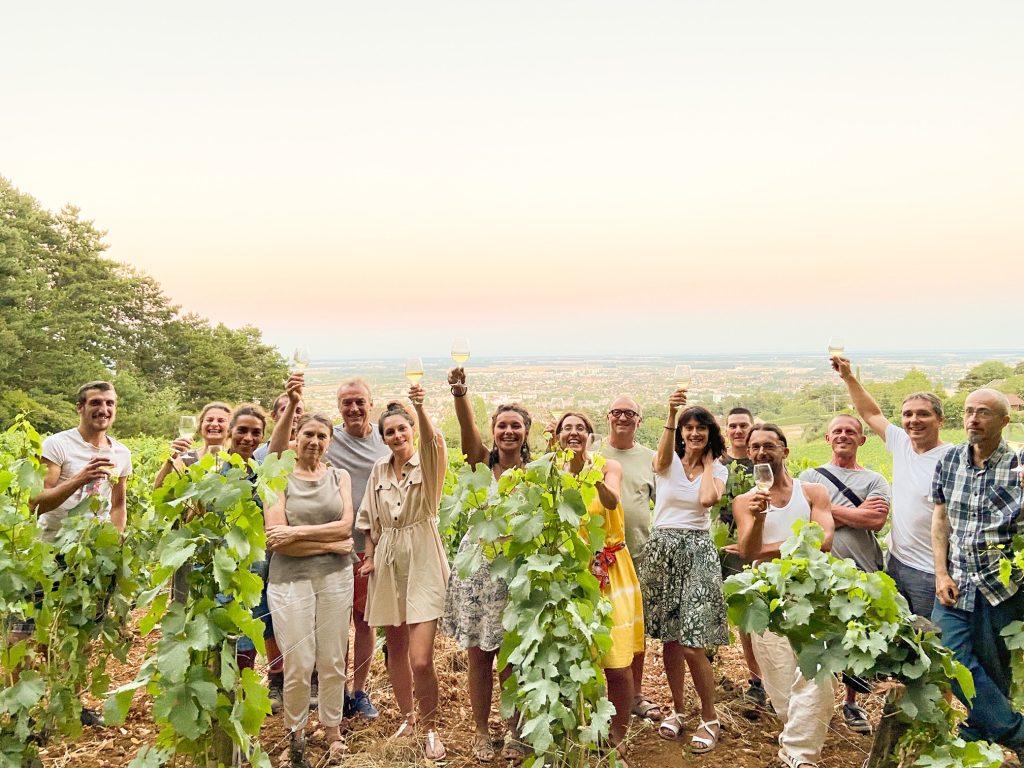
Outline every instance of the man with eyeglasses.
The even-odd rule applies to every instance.
[[[831,546],[834,530],[830,501],[825,488],[818,483],[804,482],[789,475],[785,464],[789,454],[787,439],[781,428],[773,424],[761,424],[752,429],[748,438],[748,452],[754,463],[771,465],[774,482],[768,491],[752,490],[736,498],[734,505],[739,554],[748,562],[770,560],[780,556],[780,546],[791,534],[796,520],[808,520],[818,523],[824,530],[823,549],[827,551]],[[763,683],[783,728],[779,736],[779,760],[789,768],[813,768],[823,746],[834,704],[832,685],[804,678],[798,669],[796,656],[787,638],[767,631],[751,637],[755,655],[763,675]]]
[[[625,536],[627,548],[634,560],[638,557],[650,534],[652,522],[651,512],[655,494],[655,487],[652,463],[654,451],[637,443],[634,436],[642,420],[642,413],[636,401],[626,396],[619,396],[611,403],[607,416],[609,431],[607,445],[601,452],[604,457],[618,461],[623,466],[620,490],[625,526]],[[660,708],[641,694],[645,652],[634,655],[632,666],[635,693],[632,713],[639,718],[656,721],[661,719]]]
[[[967,395],[963,418],[968,441],[951,448],[937,464],[932,490],[934,509],[932,524],[936,599],[931,618],[941,629],[941,640],[974,675],[975,696],[969,703],[954,680],[953,690],[969,712],[966,722],[959,727],[959,735],[967,741],[985,740],[1002,744],[1024,759],[1024,717],[1014,709],[1009,693],[1012,680],[1010,653],[1000,632],[1012,622],[1024,619],[1024,594],[1019,573],[1013,573],[1007,585],[1000,578],[1001,564],[1011,551],[1014,537],[1024,532],[1021,516],[1021,458],[1008,447],[1001,434],[1009,421],[1009,403],[1003,393],[985,387]]]

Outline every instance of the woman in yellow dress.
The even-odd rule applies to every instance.
[[[622,474],[621,465],[616,461],[608,459],[602,467],[603,478],[596,483],[597,496],[589,508],[590,514],[600,514],[604,519],[605,540],[603,548],[595,554],[591,568],[612,608],[611,648],[602,658],[608,689],[608,696],[616,710],[610,725],[610,740],[619,753],[619,762],[625,763],[625,748],[623,740],[627,732],[634,692],[631,665],[636,654],[644,651],[643,604],[638,580],[630,554],[625,544],[624,516],[620,501],[619,490]],[[577,475],[593,462],[587,450],[594,429],[588,418],[582,414],[570,412],[561,417],[555,426],[555,436],[562,448],[572,450],[574,455],[566,470]]]

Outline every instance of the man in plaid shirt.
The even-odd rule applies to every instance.
[[[937,466],[932,491],[934,506],[932,528],[937,598],[931,619],[942,629],[942,641],[973,674],[976,692],[971,703],[954,683],[954,691],[968,709],[969,715],[959,732],[964,739],[998,742],[1024,756],[1024,717],[1013,709],[1009,697],[1011,674],[1009,653],[999,632],[1012,621],[1024,619],[1024,590],[1016,579],[1005,585],[999,579],[1000,561],[1008,555],[1013,536],[1024,531],[1021,515],[1021,462],[1002,438],[1002,431],[1009,422],[1009,406],[1004,394],[990,389],[979,389],[966,397],[964,420],[968,441],[948,451]]]

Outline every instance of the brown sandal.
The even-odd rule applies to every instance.
[[[495,759],[496,753],[489,734],[474,733],[472,744],[472,748],[475,759],[481,763],[490,763]]]

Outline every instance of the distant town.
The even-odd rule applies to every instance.
[[[488,410],[503,402],[519,401],[540,419],[572,409],[591,411],[602,409],[617,393],[631,394],[644,409],[661,407],[675,386],[674,366],[687,363],[692,370],[689,388],[691,402],[701,403],[713,410],[722,400],[756,392],[795,393],[806,385],[839,384],[838,378],[831,370],[826,351],[821,354],[679,357],[540,358],[498,357],[471,358],[465,365],[472,394],[481,396]],[[916,368],[950,393],[970,368],[985,360],[999,360],[1013,366],[1024,358],[1024,350],[848,354],[863,381],[894,381]],[[307,370],[306,407],[336,415],[335,388],[342,379],[359,375],[371,385],[376,406],[392,399],[406,398],[405,359],[379,360],[314,360]],[[448,358],[423,358],[423,385],[427,391],[428,412],[439,422],[450,413],[451,400],[446,381],[447,370],[455,364]]]

